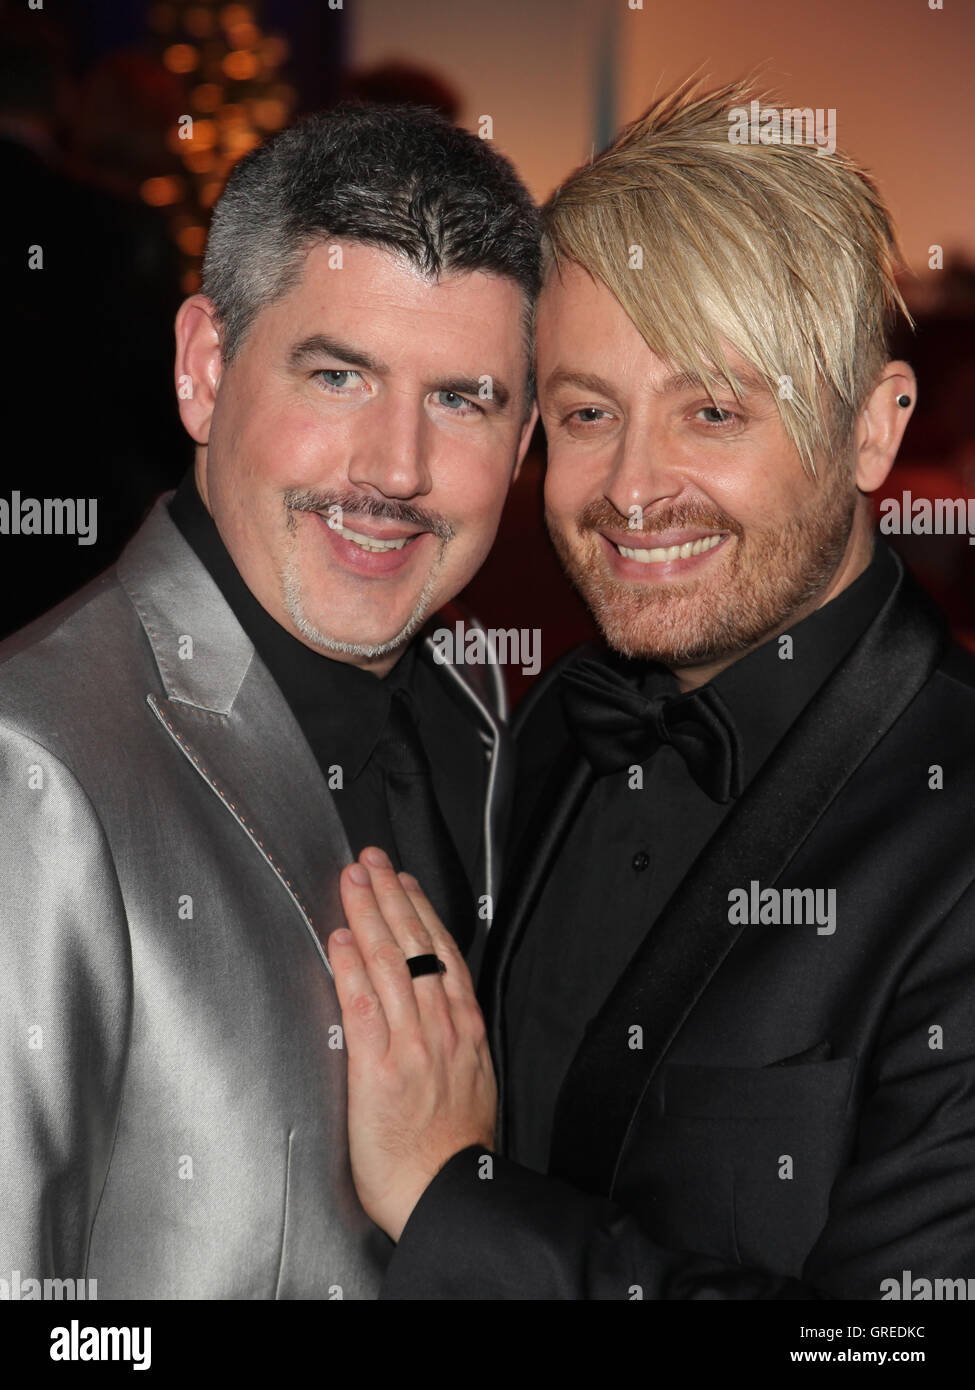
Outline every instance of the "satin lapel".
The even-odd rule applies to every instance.
[[[512,955],[549,870],[551,861],[592,783],[592,775],[566,730],[556,691],[561,670],[581,655],[590,655],[592,643],[564,653],[523,698],[510,723],[516,769],[511,790],[513,808],[503,882],[481,974],[481,998],[496,1047],[501,1015],[499,1004],[503,991],[503,979]]]
[[[322,773],[289,708],[263,664],[254,659],[229,713],[221,714],[175,700],[148,695],[147,702],[185,756],[233,816],[293,899],[330,975],[325,945],[328,933],[344,921],[338,886],[339,872],[352,858],[347,839]]]
[[[523,834],[515,847],[506,876],[496,924],[488,938],[482,975],[485,985],[482,998],[494,1055],[498,1065],[499,1101],[498,1142],[502,1142],[505,1125],[504,1102],[504,1080],[507,1070],[502,1025],[502,1000],[507,972],[515,949],[534,908],[555,859],[592,783],[592,771],[573,745],[568,745],[554,766],[537,800],[537,813],[532,823],[532,833]]]
[[[338,872],[351,858],[348,842],[323,775],[289,707],[211,577],[169,517],[165,497],[160,500],[119,561],[118,576],[141,620],[156,663],[163,693],[148,692],[146,701],[174,742],[235,819],[293,899],[330,974],[324,941],[332,923],[343,921],[338,890]]]
[[[561,1089],[554,1122],[551,1171],[589,1190],[610,1193],[629,1126],[646,1087],[684,1021],[742,930],[728,922],[728,890],[758,880],[763,887],[774,884],[841,789],[928,680],[944,645],[943,625],[925,596],[904,574],[874,623],[806,709],[705,848],[643,942],[585,1036]],[[633,1025],[643,1028],[643,1050],[631,1050],[627,1044]]]

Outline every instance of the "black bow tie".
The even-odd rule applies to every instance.
[[[571,729],[595,772],[601,776],[647,760],[662,744],[670,744],[681,754],[692,776],[715,802],[726,803],[742,791],[742,749],[730,712],[721,697],[708,686],[684,694],[644,696],[627,679],[600,662],[584,658],[561,673],[563,706]]]

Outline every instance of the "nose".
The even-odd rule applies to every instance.
[[[421,404],[407,394],[390,391],[382,402],[361,413],[350,456],[348,478],[353,485],[376,492],[386,497],[405,500],[430,493],[432,485],[429,457],[428,424]]]
[[[635,427],[631,423],[620,436],[610,470],[605,480],[604,496],[623,517],[630,518],[638,508],[641,515],[659,504],[672,502],[683,490],[686,483],[668,449],[665,439],[648,427]]]

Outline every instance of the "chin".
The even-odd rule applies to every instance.
[[[319,616],[316,612],[306,610],[293,594],[286,594],[286,607],[294,627],[306,642],[327,655],[344,656],[366,660],[382,658],[404,648],[423,622],[427,610],[418,606],[404,616],[399,626],[390,627],[388,613],[381,629],[368,630],[359,625],[352,629],[329,627],[327,612]]]
[[[304,640],[326,655],[339,657],[344,656],[368,660],[382,658],[404,647],[409,639],[403,636],[402,630],[372,635],[364,635],[361,631],[354,633],[326,632],[308,621],[296,622],[296,626]]]

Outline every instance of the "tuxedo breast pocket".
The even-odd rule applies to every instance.
[[[653,1238],[670,1248],[707,1254],[784,1275],[798,1275],[827,1218],[830,1191],[848,1143],[848,1101],[854,1058],[756,1068],[712,1067],[671,1063],[662,1066],[633,1123],[613,1196],[631,1210],[637,1208]]]

